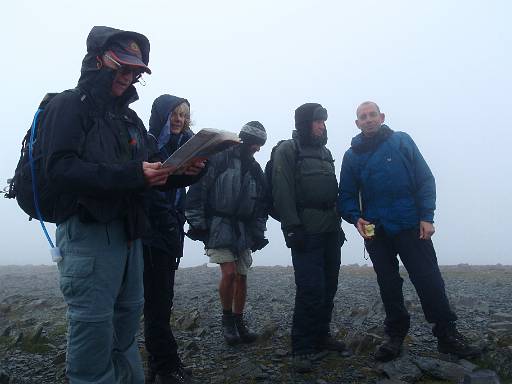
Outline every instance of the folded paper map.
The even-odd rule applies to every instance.
[[[184,144],[179,148],[163,163],[163,167],[176,167],[177,171],[174,173],[179,173],[180,169],[184,169],[189,164],[197,160],[206,160],[211,156],[227,148],[242,143],[237,133],[210,128],[204,128],[198,132]]]

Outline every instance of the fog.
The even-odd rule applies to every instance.
[[[146,86],[136,85],[141,99],[131,106],[147,125],[153,100],[163,92],[185,97],[191,102],[193,128],[214,127],[238,132],[246,121],[260,120],[267,129],[268,142],[255,157],[264,167],[274,143],[291,135],[294,109],[304,102],[319,102],[328,109],[328,147],[334,154],[338,176],[343,155],[358,130],[354,123],[355,110],[361,101],[376,101],[386,115],[386,122],[392,129],[407,132],[412,136],[436,177],[437,188],[436,233],[433,239],[440,264],[511,264],[510,251],[503,244],[510,234],[511,194],[511,81],[512,3],[505,1],[328,1],[178,1],[90,1],[83,3],[60,1],[42,2],[18,1],[3,4],[1,25],[3,89],[0,103],[3,135],[0,168],[2,187],[13,174],[19,155],[21,141],[43,94],[73,88],[77,82],[87,34],[93,25],[105,25],[144,33],[151,42],[150,67],[154,74],[145,77]],[[51,264],[48,246],[37,221],[29,222],[14,200],[0,199],[0,211],[2,220],[0,264]],[[277,222],[270,219],[268,225],[269,246],[254,255],[255,265],[290,265],[291,259]],[[348,240],[342,251],[344,264],[364,263],[363,242],[352,225],[343,223]],[[200,244],[187,240],[182,266],[191,266],[208,262]],[[54,238],[54,226],[49,225],[50,231]]]

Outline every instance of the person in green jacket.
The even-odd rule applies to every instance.
[[[345,345],[332,337],[330,333],[330,325],[334,299],[337,289],[341,257],[341,247],[345,238],[340,226],[341,220],[336,210],[337,186],[334,163],[331,153],[325,146],[327,141],[327,133],[325,123],[327,119],[327,110],[317,103],[306,103],[295,110],[295,130],[291,139],[281,142],[275,150],[272,172],[272,192],[274,209],[280,217],[282,229],[287,247],[291,248],[295,276],[296,294],[292,330],[292,347],[294,368],[298,372],[307,372],[312,370],[312,361],[318,357],[318,353],[325,350],[345,351]]]

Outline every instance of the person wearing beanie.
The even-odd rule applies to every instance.
[[[148,67],[150,44],[144,35],[103,26],[92,27],[87,39],[87,52],[82,63],[81,75],[76,89],[59,93],[49,102],[41,116],[38,129],[43,150],[42,167],[58,198],[54,207],[56,218],[56,244],[63,258],[58,263],[60,286],[67,307],[68,331],[66,358],[66,375],[70,384],[110,384],[114,383],[143,384],[145,379],[136,338],[143,307],[143,258],[141,238],[146,229],[147,218],[142,197],[145,191],[154,187],[163,189],[176,188],[186,185],[205,167],[200,161],[190,166],[183,175],[172,175],[173,168],[164,168],[152,145],[143,123],[129,105],[138,99],[135,85],[142,75],[152,73]]]
[[[436,189],[434,176],[414,141],[407,133],[394,131],[384,124],[385,116],[375,102],[367,101],[357,107],[355,124],[362,131],[352,139],[351,146],[344,154],[340,176],[338,207],[340,213],[346,221],[354,225],[363,239],[375,271],[386,315],[384,327],[387,338],[377,349],[375,357],[379,361],[390,361],[400,356],[410,325],[410,316],[404,303],[402,288],[403,281],[399,271],[398,254],[418,294],[426,320],[433,325],[432,331],[437,340],[439,353],[452,354],[460,358],[476,357],[482,350],[469,344],[456,328],[457,317],[450,306],[431,237],[434,233],[434,213],[436,206]]]
[[[294,369],[298,372],[302,373],[312,371],[312,362],[327,350],[332,350],[347,354],[345,345],[330,334],[330,325],[334,298],[337,290],[341,256],[341,247],[345,239],[341,226],[341,220],[336,210],[337,183],[333,159],[331,153],[325,146],[327,139],[326,121],[328,111],[319,103],[305,103],[295,110],[295,129],[291,139],[281,142],[275,149],[272,172],[272,186],[273,208],[279,215],[286,244],[291,250],[296,286],[296,294],[291,337]]]
[[[147,192],[145,201],[150,223],[150,229],[143,238],[144,268],[144,332],[149,372],[148,383],[190,383],[190,371],[186,369],[179,356],[177,344],[170,326],[170,319],[173,303],[175,274],[183,255],[185,194],[185,187],[163,191],[152,189]],[[190,126],[190,104],[187,99],[167,94],[163,94],[153,102],[149,124],[149,133],[157,147],[162,160],[166,159],[193,136]]]
[[[224,338],[228,345],[240,343],[252,343],[258,336],[249,329],[243,313],[245,307],[247,291],[247,274],[252,262],[252,254],[266,246],[269,242],[265,237],[267,214],[266,198],[267,192],[264,174],[254,155],[265,143],[267,138],[265,129],[259,121],[251,121],[244,125],[239,134],[242,144],[229,148],[211,157],[209,161],[206,173],[198,183],[191,186],[186,198],[186,217],[190,227],[187,236],[194,240],[203,241],[209,261],[220,265],[221,275],[219,286],[219,293],[222,309],[222,318],[221,322]]]

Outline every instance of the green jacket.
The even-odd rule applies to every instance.
[[[274,208],[281,217],[281,227],[284,229],[292,226],[301,225],[305,228],[306,233],[313,234],[340,231],[340,219],[335,207],[338,187],[335,172],[334,161],[330,151],[324,146],[317,147],[300,145],[298,139],[291,139],[280,143],[275,152],[272,173],[272,192]]]

